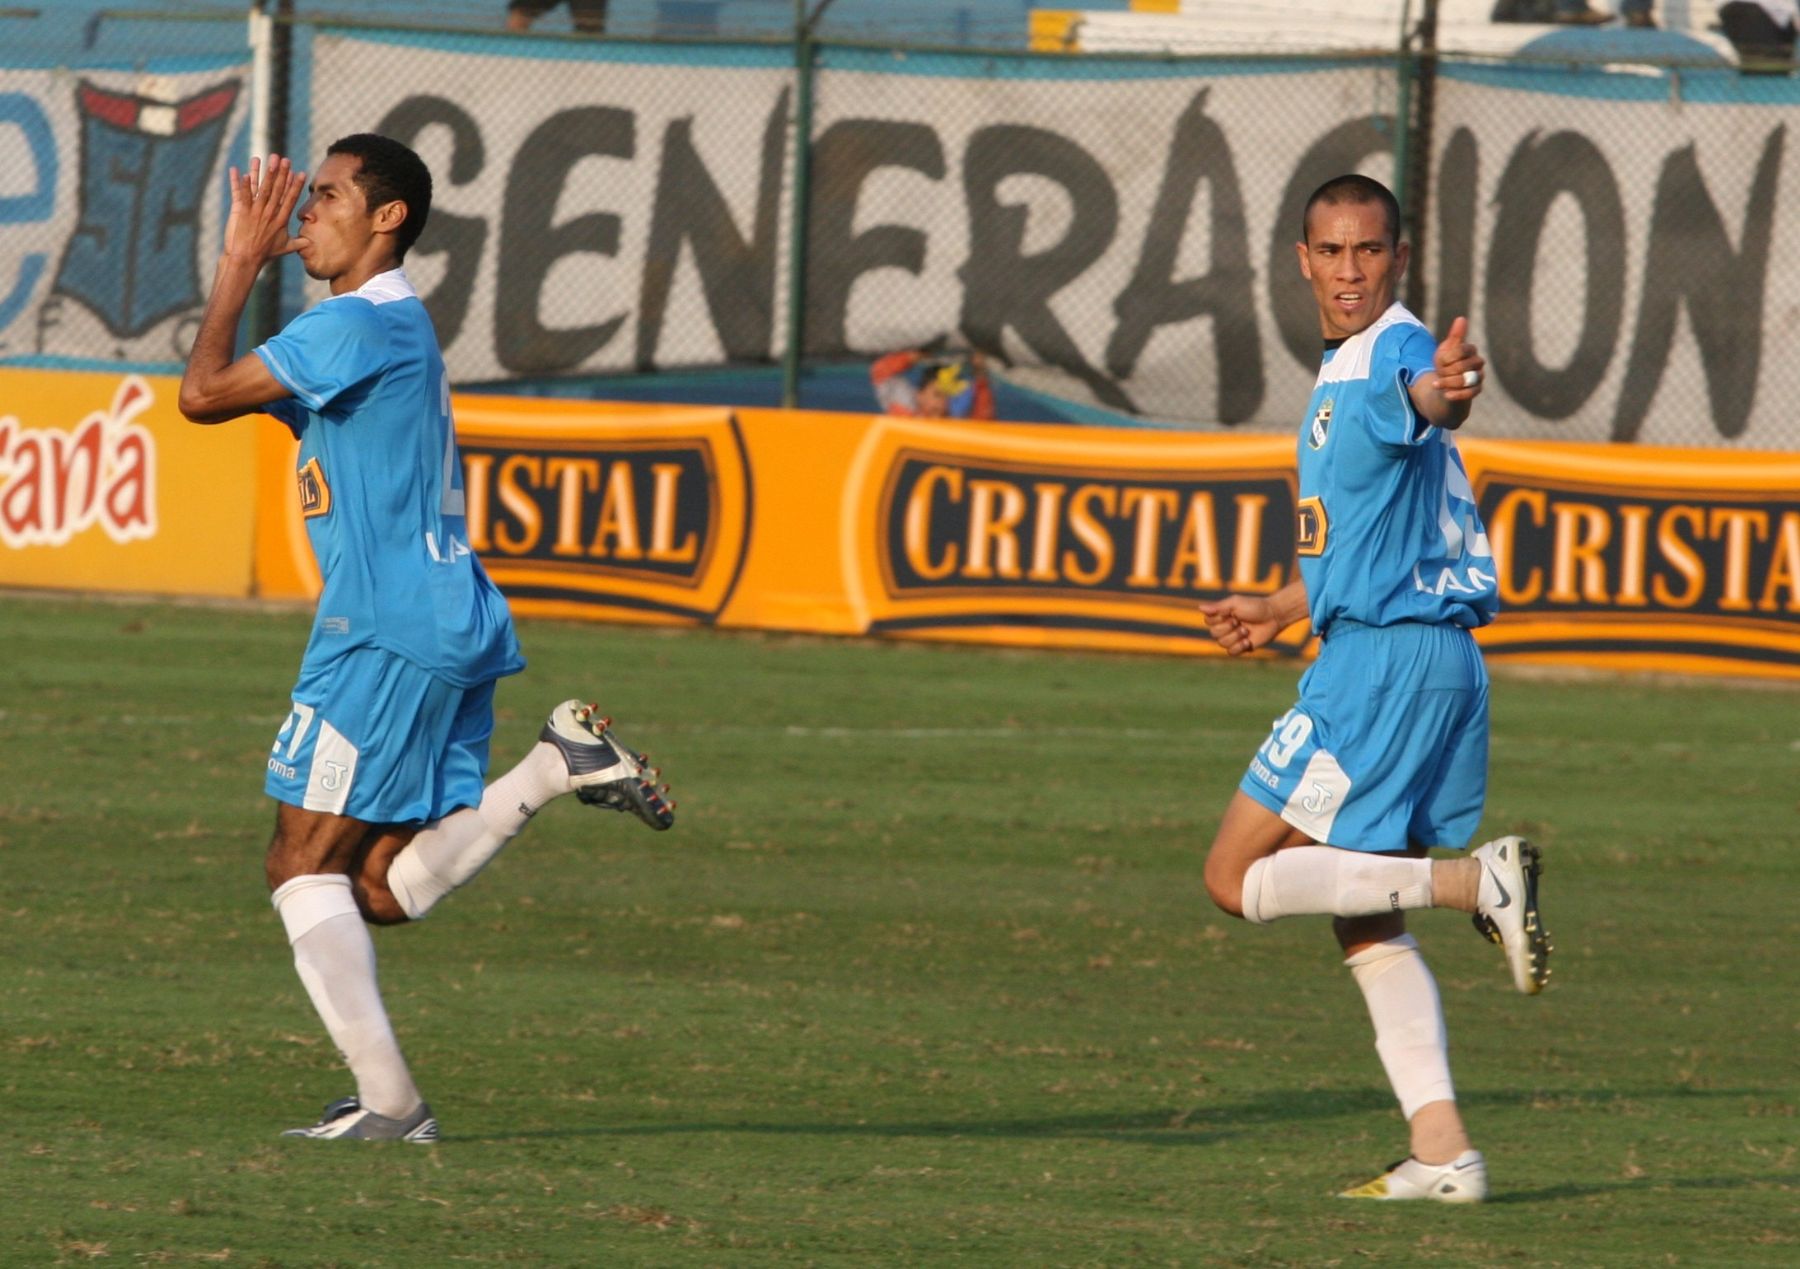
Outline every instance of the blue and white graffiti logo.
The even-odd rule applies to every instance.
[[[212,175],[241,85],[234,79],[174,102],[109,90],[84,81],[77,88],[81,145],[79,216],[54,279],[52,294],[77,301],[93,313],[116,340],[134,339],[171,317],[199,306],[203,300],[199,266],[202,205],[213,189]]]

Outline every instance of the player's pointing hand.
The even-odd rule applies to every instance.
[[[1467,342],[1467,318],[1460,316],[1453,320],[1449,332],[1439,345],[1434,356],[1435,386],[1449,401],[1468,402],[1479,394],[1484,383],[1485,362],[1474,345]]]

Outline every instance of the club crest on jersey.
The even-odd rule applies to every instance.
[[[314,518],[328,514],[331,508],[331,493],[318,459],[314,457],[297,471],[300,509],[303,518]]]
[[[1308,430],[1308,446],[1315,450],[1321,449],[1327,439],[1333,408],[1333,400],[1327,397],[1311,420]]]

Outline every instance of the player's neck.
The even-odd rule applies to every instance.
[[[332,296],[342,295],[358,290],[374,277],[400,267],[399,261],[395,260],[389,252],[383,252],[360,261],[353,266],[330,280],[329,286]]]

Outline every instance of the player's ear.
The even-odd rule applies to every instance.
[[[1394,255],[1395,263],[1394,275],[1397,280],[1403,277],[1410,260],[1411,243],[1401,240],[1396,246]]]
[[[1311,280],[1310,264],[1307,249],[1307,243],[1298,241],[1295,245],[1301,273],[1306,280]]]
[[[373,212],[373,224],[377,232],[392,233],[398,230],[407,218],[408,206],[403,200],[396,199],[384,204]]]

